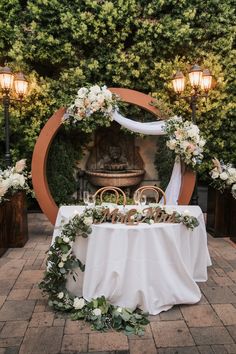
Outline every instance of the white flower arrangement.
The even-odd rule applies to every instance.
[[[78,90],[77,95],[75,99],[73,104],[69,106],[62,120],[71,120],[75,123],[79,121],[85,120],[94,114],[99,113],[103,115],[107,119],[112,120],[112,116],[111,114],[113,110],[117,108],[118,97],[109,90],[108,90],[106,86],[101,86],[96,85],[89,87],[83,87]]]
[[[30,188],[28,184],[28,180],[29,176],[28,177],[26,170],[25,172],[26,164],[26,159],[22,159],[22,160],[17,161],[14,167],[8,167],[7,169],[3,170],[0,169],[0,203],[4,201],[8,195],[12,195],[16,192],[21,190],[25,190],[27,193],[31,192]]]
[[[215,158],[211,161],[213,161],[213,168],[210,172],[210,175],[212,179],[211,185],[222,192],[226,189],[231,189],[231,193],[236,200],[236,168],[233,167],[231,163],[226,164],[222,161],[219,161],[219,160]]]
[[[168,140],[166,143],[167,147],[175,152],[176,155],[180,156],[183,161],[187,165],[191,166],[193,169],[196,165],[201,163],[203,156],[203,147],[205,144],[205,140],[201,137],[199,129],[196,125],[189,121],[183,121],[181,117],[175,116],[165,122],[164,130],[167,134]]]

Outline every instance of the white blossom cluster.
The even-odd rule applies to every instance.
[[[192,166],[193,168],[196,164],[200,164],[203,157],[203,146],[205,145],[205,141],[200,135],[199,129],[196,125],[189,121],[183,121],[181,117],[176,117],[176,116],[166,121],[165,128],[164,128],[169,138],[166,144],[168,148],[174,151],[176,155],[180,156],[183,161],[188,165]]]
[[[111,120],[111,113],[116,105],[116,101],[115,97],[110,90],[108,90],[106,86],[101,86],[95,85],[89,88],[83,87],[78,90],[77,95],[73,104],[68,108],[64,117],[65,120],[69,118],[73,117],[74,121],[80,121],[87,117],[91,116],[92,114],[97,112],[101,113],[106,116],[108,116]]]
[[[0,170],[0,203],[4,200],[4,196],[8,193],[11,193],[20,190],[29,190],[29,187],[27,181],[27,177],[24,172],[24,170],[26,166],[26,161],[27,160],[23,159],[15,163],[15,167],[10,167],[4,170]]]
[[[214,168],[210,171],[210,175],[213,180],[212,185],[216,188],[223,192],[224,189],[231,188],[231,192],[234,198],[236,199],[236,168],[233,167],[231,163],[226,164],[222,161],[217,160],[219,159],[214,158],[213,161]]]

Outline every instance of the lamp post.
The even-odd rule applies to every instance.
[[[181,98],[185,99],[190,105],[191,110],[192,114],[192,120],[193,124],[196,124],[196,114],[197,102],[199,98],[206,97],[208,96],[209,91],[212,87],[212,75],[208,69],[201,70],[201,67],[195,64],[190,68],[189,74],[189,78],[190,84],[192,88],[191,94],[188,96],[181,96],[184,91],[185,87],[185,77],[181,71],[177,71],[172,80],[173,87],[176,94]],[[197,181],[196,177],[196,182],[192,198],[192,205],[198,205]]]
[[[7,67],[3,67],[0,71],[0,85],[3,95],[2,100],[4,113],[5,129],[5,162],[7,167],[11,165],[10,142],[10,134],[9,113],[9,109],[11,100],[18,100],[22,103],[23,98],[27,92],[28,86],[28,82],[22,73],[18,73],[14,75],[11,71],[11,69]],[[14,89],[19,99],[11,99],[11,94]]]

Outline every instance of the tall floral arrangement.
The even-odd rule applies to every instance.
[[[203,146],[205,145],[205,141],[200,134],[198,126],[189,121],[183,121],[181,117],[175,116],[165,122],[164,130],[168,137],[166,144],[169,149],[174,151],[176,155],[180,156],[183,161],[187,165],[193,168],[197,165],[200,164],[203,158]]]
[[[236,200],[236,168],[233,167],[231,163],[226,164],[222,161],[217,160],[219,159],[214,158],[213,161],[213,168],[210,172],[210,175],[212,179],[211,185],[222,192],[226,189],[231,189],[231,193]]]
[[[29,177],[26,170],[26,161],[27,160],[24,159],[17,161],[14,167],[8,167],[7,169],[3,170],[0,169],[0,203],[7,199],[7,196],[13,195],[16,192],[20,190],[24,190],[28,193],[32,191],[31,190],[28,183],[28,179]]]
[[[81,122],[82,124],[82,129],[89,133],[89,124],[91,120],[90,117],[94,119],[93,120],[99,116],[100,120],[96,121],[98,125],[104,123],[105,126],[108,122],[112,120],[112,111],[117,108],[118,97],[109,90],[108,90],[106,86],[101,86],[95,85],[90,87],[83,87],[79,89],[76,96],[74,101],[68,108],[63,118],[64,122],[71,121],[74,123]],[[83,129],[83,125],[85,125],[86,129]],[[88,125],[84,124],[87,120]]]

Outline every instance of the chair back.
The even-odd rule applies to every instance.
[[[147,191],[151,191],[154,192],[156,201],[158,203],[163,197],[163,205],[166,205],[166,196],[164,191],[160,188],[156,186],[141,186],[143,187],[139,187],[134,193],[134,197],[136,194],[139,201],[143,193]]]
[[[120,196],[124,197],[123,198],[123,203],[122,203],[125,207],[126,203],[126,196],[122,189],[118,188],[119,187],[109,186],[105,186],[107,187],[103,187],[97,190],[93,196],[95,200],[98,195],[100,195],[100,200],[102,204],[103,201],[104,203],[103,198],[104,193],[109,192],[111,192],[115,194],[116,200],[116,204],[118,204]]]

